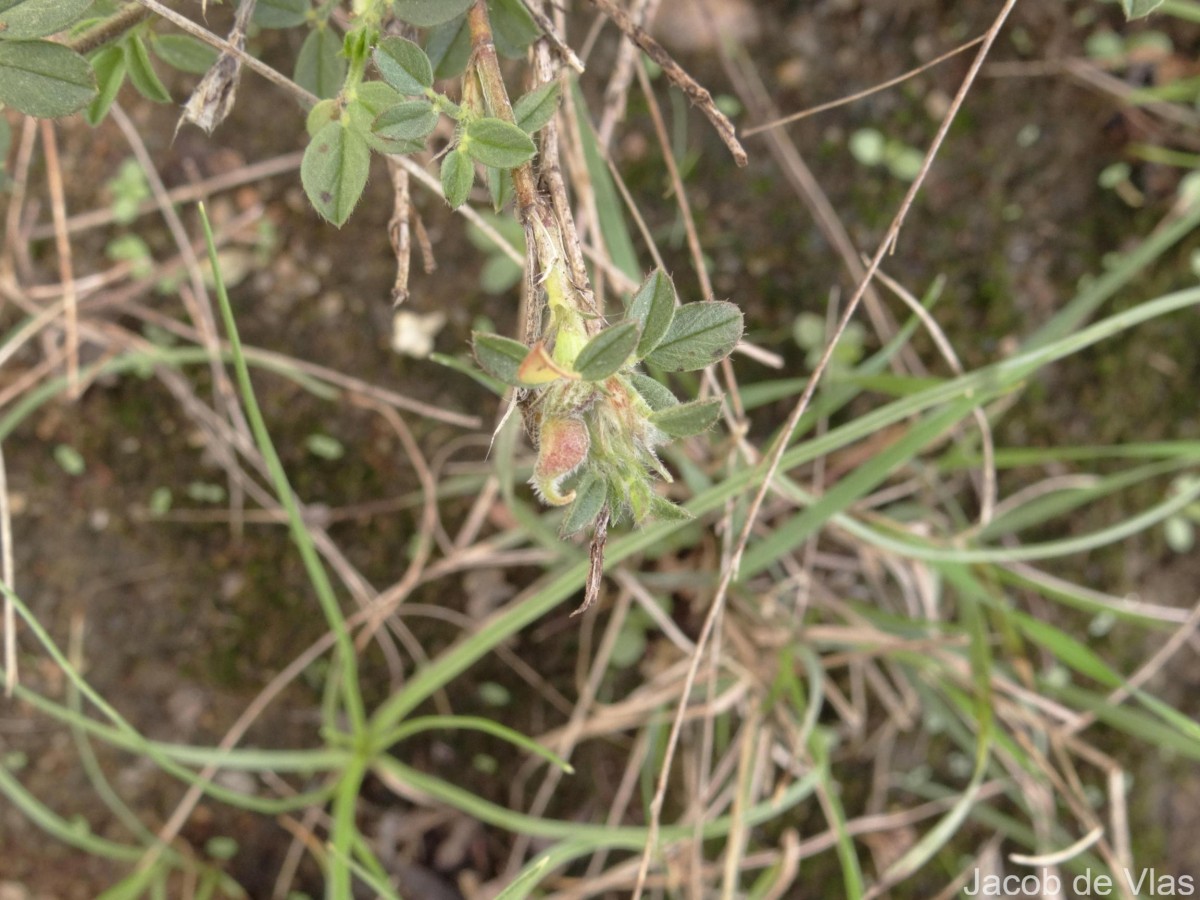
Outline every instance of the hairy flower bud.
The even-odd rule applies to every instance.
[[[574,490],[563,496],[560,489],[563,480],[577,470],[587,457],[590,445],[590,440],[587,427],[580,418],[547,417],[542,420],[539,432],[539,452],[531,483],[543,501],[550,505],[566,505],[575,498]]]

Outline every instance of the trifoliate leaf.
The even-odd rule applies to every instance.
[[[528,354],[530,349],[520,342],[495,334],[489,333],[473,332],[473,347],[475,358],[481,368],[491,376],[510,386],[521,386],[517,376],[517,370]]]
[[[637,345],[640,331],[640,323],[633,321],[624,321],[602,331],[590,340],[579,353],[574,364],[575,369],[584,381],[601,381],[618,371],[627,361]]]
[[[365,137],[353,129],[346,127],[342,121],[331,121],[323,126],[312,139],[305,151],[301,168],[302,182],[310,201],[320,214],[338,227],[345,223],[364,190],[369,170],[370,150]]]
[[[394,140],[385,138],[373,131],[375,120],[385,111],[404,102],[402,95],[384,81],[368,81],[359,85],[355,92],[354,100],[345,106],[352,127],[364,136],[371,148],[383,154],[411,154],[424,149],[425,140]]]
[[[374,121],[372,129],[375,133],[384,138],[401,141],[422,140],[430,134],[436,126],[439,118],[438,114],[431,104],[425,101],[416,100],[401,103],[384,110]]]
[[[603,509],[607,496],[607,485],[606,480],[589,472],[583,475],[575,487],[575,497],[560,527],[560,534],[565,537],[575,534],[591,525]]]
[[[715,363],[728,355],[741,337],[743,329],[743,315],[738,307],[726,301],[708,301],[687,304],[678,308],[666,334],[653,352],[646,357],[647,361],[667,371],[691,371]]]
[[[665,336],[675,315],[676,293],[670,277],[661,270],[656,270],[645,281],[634,296],[628,308],[627,319],[642,322],[641,336],[636,349],[638,359],[644,358],[656,348]]]
[[[678,405],[679,401],[669,389],[653,378],[640,373],[631,373],[628,377],[633,387],[653,411],[657,411]]]
[[[721,399],[709,399],[670,406],[656,412],[650,416],[650,422],[667,435],[680,438],[699,434],[712,426],[720,415]]]
[[[322,99],[333,98],[340,90],[346,75],[347,61],[341,56],[342,40],[327,27],[319,26],[309,33],[302,45],[296,61],[294,79],[299,85]]]
[[[485,165],[500,168],[515,168],[532,158],[537,150],[531,138],[517,126],[497,118],[482,118],[471,121],[467,127],[462,146],[470,156]]]
[[[441,181],[444,195],[452,209],[457,208],[467,200],[475,175],[473,163],[460,146],[447,154],[442,161],[441,170]]]
[[[517,100],[513,107],[513,114],[518,126],[528,134],[533,134],[545,126],[553,117],[557,110],[560,91],[558,81],[551,81],[527,93]]]
[[[170,34],[160,35],[151,31],[150,36],[150,49],[162,61],[173,68],[192,74],[203,75],[215,64],[219,56],[215,49],[190,35],[180,34]]]
[[[304,23],[311,8],[310,0],[258,0],[253,12],[253,21],[261,27],[266,28],[287,28],[296,26]]]
[[[0,0],[0,35],[5,40],[21,40],[43,37],[57,33],[73,23],[92,5],[93,0],[6,0]]]
[[[403,95],[423,95],[426,89],[433,85],[433,67],[429,58],[421,48],[413,42],[399,37],[388,37],[381,40],[373,55],[376,66],[385,80]]]
[[[170,103],[172,98],[154,69],[144,42],[135,34],[123,42],[125,50],[125,61],[129,78],[134,87],[145,97],[153,102]]]
[[[431,27],[440,25],[464,13],[472,4],[474,0],[395,0],[393,7],[395,15],[401,20],[420,27]]]
[[[40,40],[26,41],[2,40],[0,44],[0,102],[29,115],[45,118],[63,116],[79,110],[90,102],[96,93],[91,66],[84,57],[60,44]]]
[[[126,69],[123,50],[120,46],[110,45],[97,52],[91,59],[91,64],[98,86],[98,92],[86,110],[85,116],[89,124],[94,126],[103,120],[125,79]]]

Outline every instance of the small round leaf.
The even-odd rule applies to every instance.
[[[513,106],[513,114],[518,126],[528,134],[533,134],[545,126],[553,117],[557,110],[560,91],[558,81],[551,81],[523,95]]]
[[[703,432],[712,426],[720,415],[721,399],[709,399],[670,406],[656,412],[650,418],[650,422],[663,432],[672,437],[688,437]]]
[[[436,126],[439,116],[430,103],[423,101],[408,101],[393,106],[383,111],[374,121],[372,129],[375,133],[384,138],[401,141],[422,140],[430,134]]]
[[[411,41],[398,37],[387,37],[380,41],[373,55],[376,66],[385,80],[401,93],[407,95],[422,95],[433,83],[433,69],[430,59],[418,45]]]
[[[631,373],[628,377],[633,387],[653,411],[658,411],[673,406],[678,405],[679,401],[669,389],[655,379],[640,373]]]
[[[705,367],[722,359],[730,353],[743,333],[743,314],[737,306],[725,301],[707,301],[687,304],[677,309],[667,333],[654,351],[646,357],[647,361],[667,371],[689,371]]]
[[[441,167],[441,181],[444,195],[451,208],[456,208],[464,203],[467,199],[474,180],[474,167],[469,157],[460,147],[447,154],[443,160]]]
[[[473,332],[473,349],[476,360],[481,368],[491,376],[511,386],[519,386],[520,382],[517,377],[517,370],[528,354],[529,348],[515,340],[491,333]]]
[[[296,26],[304,23],[311,9],[310,0],[258,0],[253,12],[253,21],[262,28],[287,28]]]
[[[499,168],[516,168],[535,156],[536,148],[530,136],[516,125],[496,118],[482,118],[472,121],[467,127],[463,147],[470,156],[484,165]]]
[[[44,41],[16,41],[0,40],[0,102],[32,116],[49,118],[67,115],[87,105],[96,94],[92,68],[84,57],[60,44]]]
[[[99,90],[87,109],[85,115],[89,124],[94,126],[103,120],[125,79],[126,69],[123,50],[116,45],[110,45],[98,51],[92,58],[91,63]]]
[[[157,57],[171,67],[192,74],[203,75],[215,64],[219,56],[214,48],[189,35],[181,34],[159,34],[150,32],[150,48]]]
[[[584,381],[601,381],[618,371],[628,360],[637,345],[640,331],[640,323],[633,321],[625,321],[602,331],[590,340],[579,353],[574,364],[575,369]]]
[[[6,40],[20,40],[43,37],[57,33],[73,23],[92,5],[93,0],[11,0],[0,3],[0,35]]]
[[[582,476],[575,488],[575,497],[560,527],[560,534],[564,537],[572,535],[591,525],[601,512],[607,498],[608,488],[606,480],[590,473]]]
[[[322,99],[334,98],[340,90],[346,75],[347,65],[345,58],[341,56],[342,40],[327,27],[319,26],[309,33],[302,45],[295,64],[294,79],[298,84]]]
[[[395,0],[393,7],[396,16],[401,20],[420,27],[433,27],[453,19],[466,11],[475,0]]]
[[[339,121],[332,121],[322,126],[306,148],[301,167],[301,178],[306,192],[314,207],[325,218],[339,227],[348,219],[365,187],[369,170],[370,150],[364,137]]]
[[[675,314],[676,292],[669,276],[660,269],[652,273],[641,286],[630,303],[626,318],[642,322],[642,333],[636,349],[639,359],[644,358],[656,348],[667,333]]]
[[[145,44],[139,36],[134,35],[124,41],[126,67],[130,81],[141,95],[154,102],[163,103],[172,102],[170,94],[159,78],[154,68]]]

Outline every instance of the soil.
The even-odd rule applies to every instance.
[[[43,405],[4,444],[13,518],[17,589],[61,647],[75,634],[87,680],[143,733],[156,739],[212,744],[275,673],[324,631],[303,572],[282,528],[250,522],[242,535],[222,518],[224,474],[190,419],[158,380],[127,375],[99,380],[77,401]],[[969,367],[997,358],[1065,303],[1081,278],[1147,233],[1175,197],[1170,173],[1134,168],[1148,196],[1139,210],[1097,183],[1102,170],[1127,158],[1117,103],[1062,74],[1037,74],[1037,61],[1081,55],[1088,36],[1108,26],[1130,32],[1111,5],[1021,3],[992,56],[995,64],[1027,62],[1029,70],[985,69],[906,225],[888,273],[919,292],[941,275],[947,284],[936,313]],[[346,228],[333,230],[308,209],[294,172],[257,183],[211,204],[218,220],[262,202],[275,244],[262,256],[243,242],[249,272],[232,292],[245,342],[331,367],[447,409],[493,417],[496,401],[467,378],[391,351],[390,183],[378,160],[366,196]],[[749,138],[750,167],[737,171],[701,116],[672,113],[716,293],[745,307],[753,340],[784,355],[790,372],[800,374],[804,354],[789,338],[798,312],[823,312],[831,285],[851,285],[803,203],[788,188],[761,138]],[[781,111],[800,109],[863,89],[913,67],[987,28],[997,4],[940,0],[775,2],[754,8],[753,60]],[[1200,437],[1195,401],[1200,325],[1194,317],[1163,322],[1055,368],[1002,424],[997,442],[1008,447]],[[966,53],[893,89],[793,125],[788,130],[859,247],[874,248],[907,184],[881,168],[864,168],[846,149],[850,134],[869,127],[906,146],[924,149],[969,63]],[[335,511],[407,496],[419,486],[397,437],[362,409],[320,401],[280,377],[255,375],[274,439],[300,496]],[[210,138],[186,127],[171,141],[176,109],[150,106],[126,88],[121,97],[169,186],[302,148],[302,116],[262,82],[247,75],[233,117]],[[124,833],[91,788],[70,732],[16,701],[0,701],[0,755],[26,789],[68,818],[81,817],[99,835]],[[505,334],[515,330],[515,295],[488,296],[478,288],[482,258],[465,240],[460,219],[417,194],[439,267],[432,275],[414,268],[410,308],[447,315],[436,349],[458,354],[476,318],[486,316]],[[0,900],[94,898],[121,870],[62,847],[10,806],[0,806]],[[635,94],[628,122],[618,132],[618,155],[686,300],[699,294],[649,121]],[[211,837],[237,835],[238,851],[227,867],[253,898],[268,897],[292,837],[277,821],[204,803],[185,827],[181,840],[200,851]],[[1168,770],[1134,769],[1149,784],[1138,828],[1166,868],[1200,873],[1195,841],[1197,772],[1180,764]],[[1088,577],[1116,592],[1139,589],[1146,600],[1183,605],[1194,600],[1196,568],[1148,536],[1099,561]],[[412,896],[451,897],[454,872],[504,860],[494,836],[459,816],[432,823],[421,856],[407,860]],[[108,205],[103,185],[129,153],[117,127],[66,120],[59,129],[71,213]],[[330,532],[372,584],[390,584],[401,572],[419,508],[340,517]],[[157,828],[173,810],[183,790],[141,759],[95,746],[103,769],[148,827]],[[320,696],[300,681],[258,722],[248,739],[260,746],[315,746]],[[496,659],[456,681],[452,705],[461,714],[480,706],[479,685],[490,682],[524,694],[530,734],[562,716]],[[572,686],[578,637],[572,625],[546,626],[521,640],[549,685]],[[1195,281],[1188,260],[1200,241],[1191,238],[1154,269],[1154,278],[1116,301],[1125,306]],[[735,93],[712,48],[692,37],[675,41],[682,62],[719,96]],[[68,685],[24,632],[22,683],[53,698],[65,698]],[[470,771],[473,743],[428,741],[407,762],[442,772]],[[469,614],[467,594],[520,588],[512,572],[415,599]],[[86,232],[73,246],[76,273],[106,269],[105,244],[128,227]],[[198,510],[210,520],[146,519],[155,490],[173,493],[175,511]],[[414,633],[430,655],[456,634],[444,623],[414,620]],[[422,445],[435,452],[463,431],[414,418]],[[347,452],[337,461],[314,456],[305,441],[315,433],[335,436]],[[5,388],[41,359],[42,347],[29,347],[0,373]],[[40,278],[56,281],[52,240],[31,247]],[[481,773],[472,790],[503,803],[509,786]],[[158,221],[136,227],[156,253],[171,247]],[[65,444],[82,455],[84,471],[67,475],[54,451]],[[393,825],[382,790],[367,813],[377,831]],[[319,873],[302,866],[293,888],[320,895]],[[176,297],[151,295],[146,302],[171,316],[184,316]],[[753,362],[738,362],[744,382],[775,376]],[[1084,533],[1115,511],[1099,508],[1073,524]],[[283,68],[295,48],[271,44],[266,58]],[[1191,691],[1167,698],[1196,715],[1194,673]],[[382,671],[366,673],[381,697],[394,682]],[[1181,54],[1196,50],[1196,33],[1173,34]],[[206,371],[187,373],[202,398],[210,395]],[[783,413],[767,410],[759,423],[765,431]],[[602,773],[612,764],[600,754],[589,763]],[[482,448],[472,447],[461,456],[478,463]],[[30,184],[42,196],[40,164]],[[6,329],[21,318],[7,309]]]

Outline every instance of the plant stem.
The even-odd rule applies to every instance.
[[[533,249],[545,295],[558,307],[549,327],[556,332],[563,325],[584,335],[595,334],[603,324],[590,299],[591,293],[588,283],[578,283],[579,275],[569,269],[564,237],[565,227],[549,204],[539,194],[533,164],[529,161],[511,171],[520,219],[525,231],[527,246]],[[515,118],[500,68],[493,38],[486,0],[477,0],[468,12],[468,24],[472,41],[472,67],[477,75],[490,114],[515,125]],[[542,314],[545,304],[544,295],[535,288],[525,323],[525,341],[530,344],[540,336]],[[562,215],[571,215],[567,209]]]
[[[135,3],[131,3],[68,42],[64,45],[77,52],[86,55],[97,48],[118,38],[128,31],[151,16],[150,10]]]
[[[468,24],[471,36],[473,61],[483,90],[485,99],[493,116],[515,125],[515,118],[499,66],[497,54],[494,44],[486,0],[477,0],[468,12]],[[527,162],[512,170],[514,190],[523,222],[538,205],[536,181],[533,172],[532,162]]]

